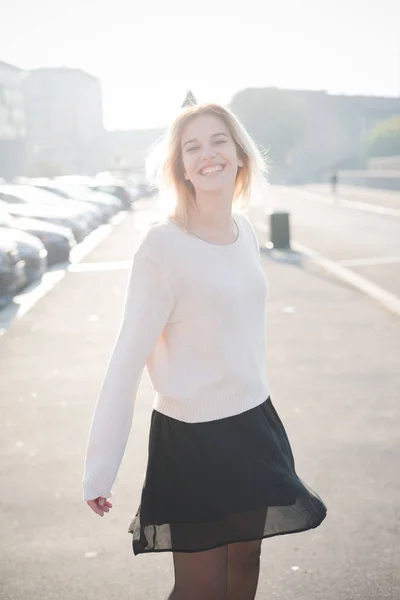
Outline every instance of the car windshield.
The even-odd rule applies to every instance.
[[[54,186],[45,186],[39,185],[35,187],[37,187],[42,190],[47,191],[60,197],[66,199],[68,199],[70,196],[67,192],[58,187]]]
[[[57,188],[58,186],[61,190],[65,190],[70,193],[75,193],[77,194],[86,192],[90,189],[85,186],[79,184],[71,183],[62,183],[58,184],[57,182]]]
[[[12,217],[7,211],[3,202],[0,201],[0,225],[3,226],[12,226],[13,222],[13,218]]]
[[[96,199],[96,192],[89,188],[84,185],[73,183],[64,183],[64,181],[60,183],[57,181],[55,185],[62,191],[68,194],[68,196],[74,198],[91,200]]]
[[[55,195],[50,192],[32,186],[24,185],[15,185],[11,186],[1,186],[0,191],[12,196],[19,198],[25,202],[33,204],[41,204],[58,205],[59,201]]]

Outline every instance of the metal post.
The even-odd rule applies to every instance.
[[[270,230],[271,246],[276,249],[290,249],[290,230],[289,213],[285,211],[277,211],[270,214]]]

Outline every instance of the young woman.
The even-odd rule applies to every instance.
[[[160,180],[166,190],[174,193],[175,203],[167,218],[148,227],[135,252],[122,323],[92,419],[85,463],[84,499],[93,511],[102,517],[113,505],[108,501],[126,446],[132,422],[134,402],[143,369],[146,365],[156,393],[151,417],[148,464],[139,507],[128,529],[132,536],[134,554],[168,551],[173,553],[175,583],[169,600],[254,600],[258,581],[262,538],[308,530],[319,526],[327,514],[324,502],[297,476],[291,447],[283,425],[271,401],[266,375],[265,332],[268,285],[260,260],[259,247],[253,227],[244,212],[232,209],[236,203],[245,206],[258,184],[263,185],[264,160],[250,137],[231,111],[214,103],[184,108],[169,129],[162,146],[159,168]]]

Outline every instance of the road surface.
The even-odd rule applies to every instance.
[[[114,489],[114,509],[102,519],[90,511],[82,499],[81,482],[84,452],[94,403],[118,327],[133,249],[140,233],[156,215],[146,209],[127,216],[83,261],[72,266],[59,283],[0,338],[1,415],[0,428],[1,495],[0,590],[1,600],[122,600],[165,600],[172,585],[173,570],[170,553],[133,557],[128,525],[138,506],[146,463],[147,439],[153,393],[146,371],[140,387],[130,439]],[[398,600],[400,596],[399,558],[400,554],[399,405],[400,373],[399,353],[400,321],[367,298],[326,275],[309,261],[293,264],[263,254],[261,259],[269,281],[267,370],[274,403],[289,433],[300,477],[320,494],[328,506],[328,517],[317,530],[263,541],[261,578],[257,600]],[[346,220],[335,212],[336,228]],[[309,204],[302,212],[312,213]]]

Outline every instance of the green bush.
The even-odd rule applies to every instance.
[[[366,154],[368,157],[391,156],[400,155],[400,114],[389,119],[379,122],[370,133],[366,140],[365,147]]]

